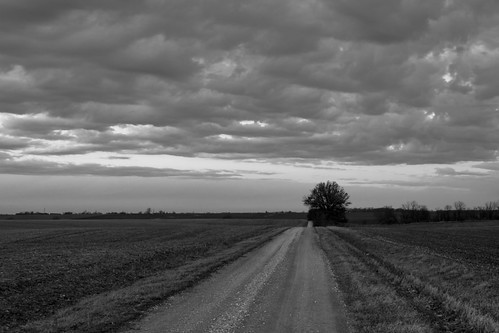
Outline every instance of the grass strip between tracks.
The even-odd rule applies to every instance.
[[[75,305],[59,310],[53,315],[47,318],[29,323],[12,331],[17,332],[114,332],[124,327],[131,321],[136,320],[145,314],[150,308],[163,302],[169,297],[195,284],[208,276],[221,267],[262,245],[288,228],[284,228],[275,228],[267,232],[241,241],[228,248],[213,255],[192,261],[174,269],[167,269],[156,274],[139,280],[129,286],[87,297],[81,300]]]
[[[397,246],[397,244],[381,244],[372,239],[362,238],[360,234],[352,230],[339,228],[328,229],[320,228],[319,232],[321,245],[331,264],[339,286],[343,293],[351,325],[356,332],[499,332],[499,324],[490,313],[484,313],[464,298],[459,297],[459,290],[452,293],[434,278],[431,282],[424,277],[439,265],[448,266],[445,258],[435,257],[430,258],[440,262],[430,267],[425,261],[431,254],[418,252],[412,247]],[[443,281],[447,278],[443,273],[439,278]]]

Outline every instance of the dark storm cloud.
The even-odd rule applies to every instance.
[[[80,119],[75,120],[61,117],[49,117],[44,114],[39,114],[21,118],[10,117],[4,120],[3,123],[4,133],[17,136],[29,136],[33,138],[47,137],[57,139],[65,136],[60,134],[56,135],[55,133],[71,129],[92,128],[91,124],[86,123]]]
[[[395,0],[391,0],[375,3],[369,0],[359,0],[355,1],[341,0],[325,2],[332,8],[331,15],[332,25],[335,35],[340,38],[347,40],[363,40],[385,44],[405,41],[409,39],[414,39],[418,38],[428,30],[430,21],[439,17],[443,8],[444,1],[420,0],[407,0],[403,1]]]
[[[499,171],[499,163],[493,162],[484,162],[486,163],[482,163],[475,165],[474,166],[474,167],[487,170],[494,171]]]
[[[112,156],[108,157],[109,159],[114,160],[129,160],[130,158],[131,157],[121,156]]]
[[[454,168],[448,167],[444,168],[436,168],[436,171],[435,169],[437,175],[450,176],[487,176],[490,174],[482,172],[464,171],[456,171]]]
[[[1,138],[0,136],[0,149],[3,150],[10,150],[23,149],[29,147],[29,142],[26,141],[28,140],[22,140],[10,138]]]
[[[371,185],[378,186],[401,187],[408,187],[412,188],[425,187],[432,185],[432,183],[428,181],[421,181],[423,180],[415,181],[392,180],[387,180],[375,181],[367,180],[365,181],[349,181],[350,184],[355,185]]]
[[[86,175],[109,176],[158,177],[176,177],[194,179],[233,179],[240,178],[243,174],[228,170],[219,170],[197,171],[182,170],[166,168],[139,167],[131,166],[107,166],[91,163],[75,165],[70,163],[66,164],[37,160],[18,161],[5,156],[0,156],[0,172],[4,174],[29,175],[52,175],[56,176],[73,175]]]
[[[73,155],[100,151],[114,153],[167,154],[224,158],[329,160],[357,164],[402,164],[451,163],[461,161],[494,161],[497,157],[499,114],[499,50],[499,5],[490,0],[464,1],[392,0],[374,4],[369,0],[300,1],[290,0],[240,2],[210,1],[72,1],[50,0],[39,2],[18,0],[1,2],[0,10],[0,147],[14,154],[51,155]]]

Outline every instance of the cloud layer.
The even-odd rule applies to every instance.
[[[389,0],[375,6],[368,0],[334,0],[223,2],[218,0],[186,1],[175,0],[77,1],[46,0],[39,4],[23,0],[0,2],[0,149],[12,159],[22,156],[55,156],[107,152],[111,154],[164,154],[228,159],[291,160],[324,160],[365,165],[448,163],[464,161],[494,161],[498,158],[499,117],[499,4],[490,0],[403,0]],[[173,173],[151,169],[118,170],[117,174],[164,175]],[[449,169],[440,169],[440,175],[456,175]],[[48,166],[39,169],[43,175]]]

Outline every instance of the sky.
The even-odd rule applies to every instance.
[[[43,0],[1,0],[0,11],[0,213],[27,211],[138,211],[147,209],[182,212],[259,211],[305,211],[301,200],[319,181],[336,181],[350,194],[352,207],[400,206],[413,199],[433,210],[460,200],[470,208],[499,200],[499,1],[493,0],[373,0],[264,0],[238,1],[202,0]]]

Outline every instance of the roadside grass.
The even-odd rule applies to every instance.
[[[376,250],[377,255],[389,261],[392,265],[405,271],[411,272],[425,284],[436,286],[441,291],[456,299],[455,302],[447,299],[447,303],[462,303],[461,309],[470,307],[493,318],[495,322],[499,322],[499,260],[499,222],[470,222],[453,225],[452,223],[430,224],[422,224],[383,229],[373,228],[360,228],[355,230],[360,233],[363,245]],[[474,313],[473,309],[465,312]]]
[[[349,229],[333,228],[319,231],[321,244],[337,275],[340,288],[346,296],[345,300],[353,325],[358,332],[404,332],[410,327],[416,332],[423,332],[431,326],[431,331],[444,332],[499,332],[499,283],[497,279],[498,267],[484,263],[479,259],[472,261],[467,251],[460,251],[460,242],[449,243],[443,248],[439,242],[432,247],[427,237],[421,237],[420,242],[410,227],[396,229],[396,237],[390,237],[393,228],[376,228],[376,233],[368,228]],[[383,293],[395,295],[392,301],[380,299],[372,289],[386,288]],[[412,308],[412,312],[402,308],[395,310],[397,302]],[[494,228],[486,228],[489,236],[482,235],[481,240],[485,237],[494,237]],[[480,258],[481,247],[477,247],[475,257]],[[392,318],[398,318],[397,313],[404,316],[398,323]],[[402,315],[416,311],[417,317]],[[483,248],[485,257],[493,250]],[[404,231],[408,242],[402,242]],[[425,226],[429,230],[433,228],[431,224]],[[461,235],[454,228],[451,232]],[[469,243],[464,248],[472,249]],[[385,311],[387,305],[390,311]]]
[[[429,324],[421,318],[408,299],[400,295],[392,285],[392,281],[387,280],[379,271],[383,267],[373,267],[361,259],[361,257],[352,253],[352,247],[326,228],[317,228],[321,245],[330,263],[332,270],[346,306],[349,324],[354,332],[367,333],[382,332],[393,332],[420,333],[433,332]]]
[[[17,227],[0,223],[4,230],[0,237],[0,332],[105,332],[114,331],[128,322],[139,317],[149,308],[206,277],[218,268],[260,245],[291,226],[300,224],[299,220],[281,221],[257,221],[252,225],[249,220],[239,221],[146,221],[107,221],[77,222],[49,221],[47,226],[39,222],[33,224],[16,221]]]

